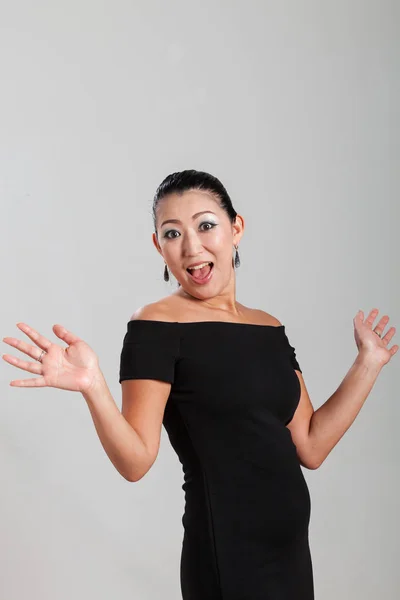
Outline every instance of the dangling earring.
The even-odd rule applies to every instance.
[[[169,274],[166,262],[165,264],[164,275],[164,281],[168,282],[169,280]]]
[[[238,245],[234,245],[236,251],[235,256],[234,263],[236,268],[238,268],[240,265],[240,260],[238,250]]]

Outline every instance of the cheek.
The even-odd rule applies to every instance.
[[[161,247],[165,261],[172,266],[176,263],[180,262],[180,249],[178,244],[170,244],[161,244],[160,248]]]
[[[218,229],[210,242],[214,248],[220,252],[227,252],[231,245],[231,238],[226,232],[221,229]]]

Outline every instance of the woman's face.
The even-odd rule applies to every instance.
[[[233,245],[238,244],[243,233],[244,223],[242,217],[237,215],[235,223],[231,224],[227,214],[209,192],[194,190],[178,194],[171,194],[163,198],[158,205],[156,222],[158,238],[153,233],[153,241],[157,249],[163,257],[169,269],[185,291],[191,295],[200,298],[208,298],[219,294],[232,283],[234,272],[232,264]],[[211,261],[213,265],[210,277],[206,279],[206,283],[201,283],[194,280],[186,270],[188,266],[198,263]]]

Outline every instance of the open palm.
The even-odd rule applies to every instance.
[[[24,341],[10,337],[3,338],[4,342],[33,358],[35,362],[23,360],[17,357],[5,354],[1,357],[7,362],[23,370],[39,375],[38,378],[11,381],[9,385],[23,387],[51,387],[73,391],[85,392],[90,389],[98,377],[100,371],[97,356],[87,343],[58,324],[53,326],[54,334],[69,345],[65,348],[52,342],[24,323],[16,324],[36,345],[32,345]],[[37,361],[42,353],[41,363]]]
[[[382,316],[378,323],[374,327],[374,322],[379,312],[378,308],[373,308],[365,319],[363,310],[358,311],[353,320],[354,326],[354,333],[355,339],[359,352],[364,352],[373,358],[373,360],[382,365],[386,365],[399,349],[399,344],[393,344],[390,349],[388,345],[396,332],[396,328],[392,325],[383,336],[383,331],[389,321],[389,315]]]

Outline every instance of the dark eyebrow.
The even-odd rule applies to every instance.
[[[207,211],[203,211],[196,213],[192,216],[192,220],[193,220],[202,214],[207,213],[211,213],[215,215],[217,214],[210,210],[205,210]],[[180,223],[182,222],[178,219],[170,219],[165,221],[159,226],[161,227],[167,223]]]

